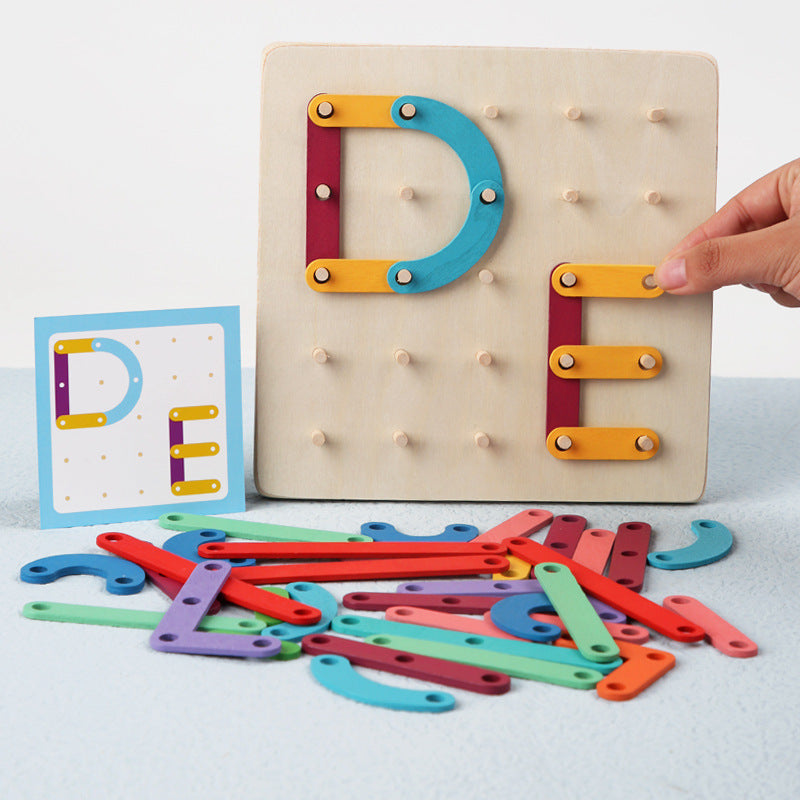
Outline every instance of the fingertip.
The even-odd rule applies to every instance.
[[[671,291],[687,287],[686,258],[668,258],[657,267],[653,276],[658,286],[666,291]]]

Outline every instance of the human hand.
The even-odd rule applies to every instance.
[[[655,270],[654,279],[664,290],[677,295],[688,295],[712,291],[723,286],[740,283],[767,293],[779,304],[790,307],[800,307],[800,158],[783,166],[756,181],[732,199],[675,247]]]

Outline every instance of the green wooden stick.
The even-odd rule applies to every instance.
[[[159,517],[159,524],[162,528],[179,531],[206,529],[220,530],[233,537],[259,541],[297,541],[314,542],[339,541],[353,542],[372,541],[367,536],[304,528],[210,516],[180,513],[166,513]]]
[[[594,662],[609,662],[619,657],[619,648],[603,622],[589,602],[583,590],[567,567],[557,563],[542,562],[534,567],[534,574],[577,647],[579,652],[587,659]]]
[[[163,612],[39,601],[32,601],[23,607],[22,614],[29,619],[154,630],[163,616]],[[259,634],[265,626],[261,620],[211,615],[203,618],[198,627],[198,631],[221,633]],[[272,658],[276,660],[285,660],[300,656],[300,647],[295,643],[283,642],[281,652]],[[283,645],[293,645],[288,648]]]
[[[592,689],[604,676],[597,670],[517,656],[471,647],[383,634],[366,637],[366,642],[420,655],[429,656],[500,672],[515,677],[582,689]]]

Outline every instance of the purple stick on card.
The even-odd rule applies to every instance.
[[[60,416],[69,414],[69,381],[68,360],[69,356],[65,354],[54,353],[54,377],[55,415],[57,419]]]
[[[170,453],[170,479],[172,486],[177,482],[183,482],[185,478],[184,460],[181,458],[174,458]],[[183,422],[180,420],[176,421],[169,419],[169,437],[170,449],[176,445],[184,444],[183,429]]]
[[[241,657],[270,657],[280,652],[282,644],[280,640],[274,637],[198,632],[197,627],[230,575],[232,565],[223,561],[210,560],[199,564],[193,571],[151,636],[150,643],[153,648],[164,652]]]

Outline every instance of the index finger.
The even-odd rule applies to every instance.
[[[710,239],[734,235],[761,229],[788,219],[791,202],[790,191],[793,179],[800,170],[800,159],[785,165],[760,178],[735,196],[718,211],[684,238],[668,255],[665,260],[675,255]]]

